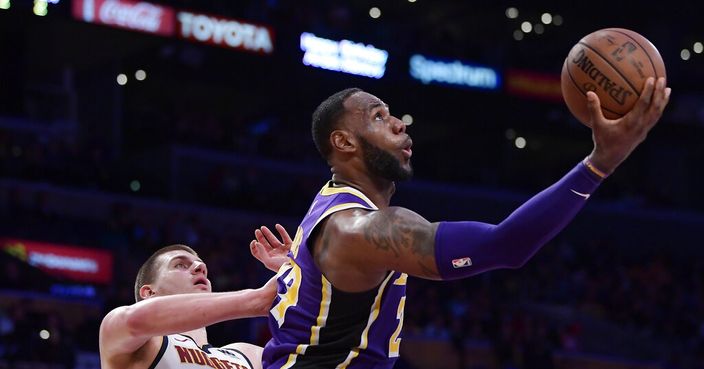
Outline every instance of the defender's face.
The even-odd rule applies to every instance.
[[[207,277],[207,268],[204,262],[199,258],[184,250],[173,250],[158,256],[161,260],[158,274],[151,286],[156,295],[161,296],[188,293],[212,292],[211,283]]]
[[[346,121],[350,124],[353,131],[360,142],[361,151],[367,168],[374,174],[392,181],[408,179],[412,176],[413,171],[411,163],[412,149],[412,140],[406,132],[406,125],[399,119],[390,114],[388,105],[378,98],[365,92],[359,92],[350,96],[344,103],[347,113]]]

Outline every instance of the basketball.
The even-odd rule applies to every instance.
[[[593,32],[580,40],[570,51],[563,65],[561,73],[561,87],[563,97],[570,111],[581,123],[590,126],[590,117],[586,96],[587,91],[594,91],[599,97],[603,114],[608,119],[618,119],[630,111],[638,99],[648,77],[665,77],[666,73],[664,63],[656,47],[647,39],[634,31],[620,28],[608,28]]]

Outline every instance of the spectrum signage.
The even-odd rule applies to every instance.
[[[427,57],[419,54],[414,54],[409,61],[410,73],[413,78],[418,80],[425,84],[434,83],[443,84],[482,89],[495,90],[500,87],[501,80],[498,71],[492,68],[458,60],[441,60]]]
[[[303,64],[314,67],[357,75],[379,79],[383,77],[388,57],[388,52],[384,50],[375,48],[371,45],[367,45],[347,40],[336,41],[318,37],[310,33],[302,33],[300,39],[300,48],[304,53],[303,60]]]
[[[72,11],[74,18],[82,20],[86,22],[106,25],[121,28],[165,36],[170,36],[174,33],[175,17],[175,13],[172,8],[140,1],[124,0],[73,0]]]
[[[0,249],[9,254],[23,261],[44,271],[48,274],[81,282],[89,282],[107,284],[112,280],[112,269],[113,257],[110,252],[102,250],[55,244],[15,239],[0,239]]]
[[[182,38],[224,47],[244,50],[253,52],[269,54],[273,53],[273,31],[268,27],[237,20],[196,13],[182,11],[178,13],[179,30],[179,34]]]

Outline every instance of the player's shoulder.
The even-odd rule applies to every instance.
[[[330,233],[336,238],[353,238],[363,236],[371,229],[390,226],[403,220],[413,216],[418,216],[417,214],[406,208],[394,206],[377,209],[353,208],[340,211],[330,215],[322,226],[325,230],[325,233]]]
[[[121,306],[114,308],[106,314],[103,318],[101,322],[100,329],[99,333],[101,337],[105,334],[109,332],[110,328],[114,325],[115,321],[125,317],[129,312],[130,305]]]

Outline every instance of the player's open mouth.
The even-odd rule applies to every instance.
[[[410,158],[412,155],[412,148],[411,150],[412,144],[412,140],[409,138],[406,144],[403,146],[402,151],[402,152],[406,158]]]
[[[207,287],[207,280],[204,278],[198,278],[194,283],[194,285],[203,285]]]

